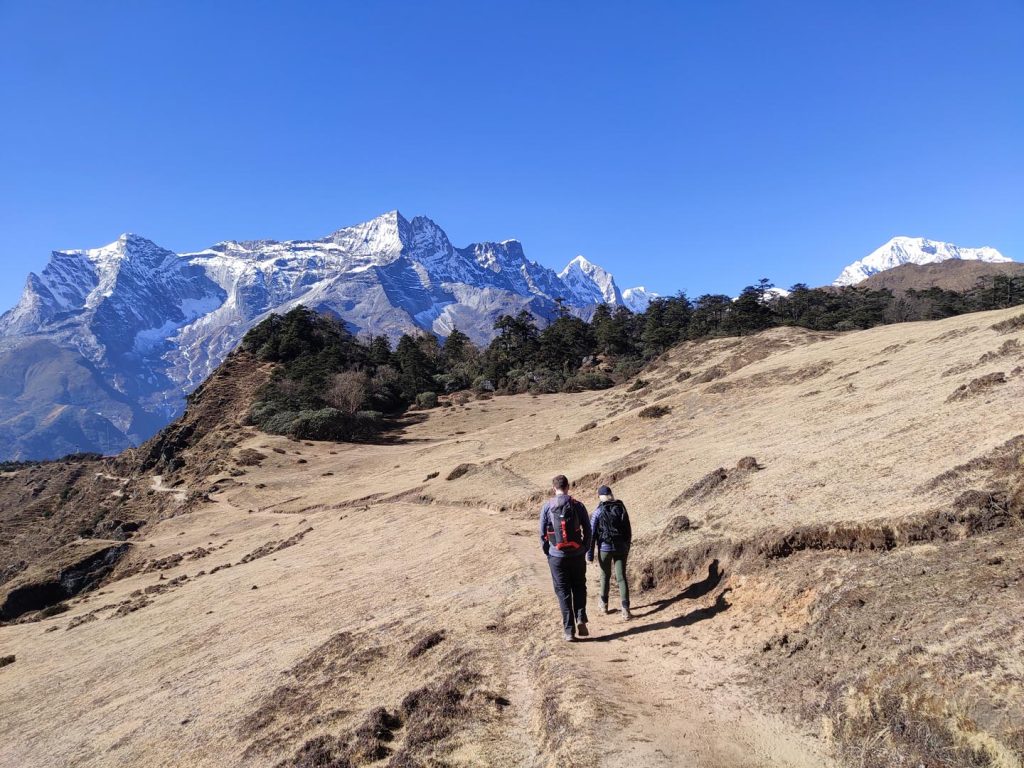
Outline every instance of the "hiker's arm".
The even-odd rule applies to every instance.
[[[593,542],[592,529],[589,514],[585,506],[581,502],[577,502],[580,508],[581,522],[584,535],[584,552],[590,552]]]
[[[549,543],[547,538],[546,523],[546,516],[547,510],[546,505],[542,507],[539,517],[539,533],[541,541],[542,550],[547,556],[549,548]]]
[[[601,507],[599,506],[590,518],[591,536],[590,546],[587,549],[587,558],[588,562],[593,562],[594,556],[594,550],[600,524],[600,515]]]

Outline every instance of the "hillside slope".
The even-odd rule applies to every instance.
[[[888,289],[897,294],[912,290],[922,291],[931,288],[938,288],[949,291],[963,292],[975,288],[980,278],[991,278],[995,276],[1017,277],[1024,276],[1024,264],[1015,262],[993,263],[975,260],[960,260],[953,259],[933,264],[906,264],[873,275],[860,283],[862,287],[874,290]]]
[[[1024,751],[1024,683],[1019,650],[1024,642],[1024,434],[1024,321],[1019,308],[839,335],[780,328],[750,337],[684,344],[668,353],[631,385],[593,394],[502,397],[436,409],[387,446],[299,443],[234,427],[225,463],[200,478],[179,467],[180,492],[203,491],[209,497],[145,528],[103,589],[72,599],[67,613],[0,628],[0,653],[16,659],[0,670],[0,765],[332,765],[873,766],[1020,766]],[[590,641],[562,644],[549,576],[536,539],[536,511],[551,475],[560,470],[577,480],[576,494],[591,506],[597,485],[606,481],[629,506],[638,538],[631,556],[635,621],[593,614]]]

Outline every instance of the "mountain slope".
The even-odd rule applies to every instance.
[[[300,304],[341,317],[354,332],[392,337],[426,330],[445,336],[457,327],[481,345],[489,341],[498,317],[526,310],[543,322],[554,317],[558,300],[581,314],[598,302],[623,302],[612,275],[588,263],[584,270],[575,259],[563,277],[527,258],[519,241],[509,240],[454,247],[442,229],[425,216],[408,220],[395,210],[374,219],[310,241],[226,241],[198,252],[176,255],[137,235],[125,235],[102,249],[54,252],[43,273],[30,275],[20,302],[0,318],[0,369],[6,372],[0,392],[0,459],[55,457],[71,451],[113,452],[143,441],[180,412],[186,396],[215,369],[251,327],[273,312],[284,312]]]
[[[1015,262],[993,263],[976,260],[947,260],[939,263],[921,265],[913,264],[906,264],[875,274],[860,283],[861,286],[875,290],[887,289],[897,293],[902,293],[908,290],[926,290],[930,288],[938,288],[950,291],[963,292],[974,288],[980,279],[1001,276],[1024,277],[1024,264]]]
[[[962,248],[952,244],[929,240],[925,238],[915,238],[900,236],[892,239],[865,257],[847,266],[832,284],[836,286],[846,286],[858,284],[874,274],[906,264],[932,264],[952,259],[971,260],[993,263],[1002,263],[1012,261],[993,248],[988,247],[974,248]]]
[[[688,765],[710,768],[1019,765],[1024,755],[1024,690],[1020,678],[1020,648],[1024,640],[1024,485],[1020,407],[1024,392],[1024,321],[1018,308],[836,335],[783,327],[748,337],[682,343],[642,372],[643,387],[624,385],[598,394],[497,397],[431,410],[388,445],[346,445],[289,441],[211,419],[231,431],[223,465],[167,478],[194,503],[141,530],[129,555],[99,591],[70,600],[67,612],[0,628],[0,644],[16,661],[0,670],[0,763],[20,766],[174,764],[297,766],[314,764],[505,765],[591,764],[603,768]],[[547,567],[537,543],[536,514],[551,475],[563,470],[576,482],[575,495],[589,505],[603,482],[628,504],[636,536],[630,553],[634,622],[598,613],[592,591],[589,641],[563,644]],[[235,401],[220,388],[240,376],[225,369],[195,396],[196,410]],[[31,493],[27,468],[2,477]],[[666,409],[658,419],[640,417],[653,404]],[[208,427],[192,413],[180,426]]]

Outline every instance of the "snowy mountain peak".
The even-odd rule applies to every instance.
[[[392,210],[366,222],[337,230],[324,239],[339,246],[342,250],[359,255],[369,255],[374,254],[385,257],[384,261],[399,257],[403,247],[403,236],[408,237],[410,223],[396,210]]]
[[[197,252],[177,254],[131,232],[100,248],[54,252],[45,270],[29,276],[19,304],[0,317],[0,365],[19,365],[47,379],[41,395],[26,406],[22,391],[0,391],[0,423],[17,427],[1,435],[0,458],[52,456],[74,450],[116,450],[145,439],[179,412],[186,396],[214,370],[250,328],[272,313],[286,312],[299,305],[341,317],[355,333],[391,336],[428,331],[444,336],[457,328],[481,345],[490,341],[497,318],[527,310],[543,324],[557,316],[559,303],[583,317],[599,302],[623,303],[611,274],[578,256],[560,276],[553,270],[528,259],[519,240],[453,246],[442,227],[423,215],[408,220],[396,209],[318,239],[223,241]],[[102,438],[85,437],[47,418],[58,402],[74,424],[89,424],[90,434],[103,431]],[[62,390],[61,377],[74,365],[87,372],[88,383]]]
[[[953,259],[974,260],[992,263],[999,263],[1013,261],[992,247],[962,248],[953,244],[921,238],[898,236],[893,238],[867,256],[847,266],[832,284],[836,286],[847,286],[854,285],[877,273],[910,263],[919,265],[937,263]]]
[[[643,313],[654,299],[659,298],[659,294],[648,290],[643,286],[636,286],[638,287],[629,288],[622,291],[623,304],[634,313]]]
[[[557,275],[569,288],[574,298],[589,304],[605,303],[619,305],[623,304],[623,298],[611,274],[602,268],[590,262],[583,255],[578,255]]]

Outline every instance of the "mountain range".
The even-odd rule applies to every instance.
[[[194,253],[175,254],[138,235],[127,234],[98,249],[55,251],[42,273],[30,274],[18,305],[0,317],[0,459],[49,458],[76,451],[115,452],[146,439],[181,412],[186,396],[215,369],[251,327],[268,315],[301,305],[340,316],[354,333],[398,337],[404,333],[429,331],[445,337],[456,327],[482,345],[491,339],[496,318],[526,310],[543,323],[555,317],[560,304],[585,317],[601,302],[642,311],[655,295],[642,287],[621,291],[610,273],[577,255],[559,274],[527,258],[519,241],[483,242],[457,249],[438,225],[426,217],[405,218],[395,210],[367,222],[341,229],[321,239],[288,241],[226,241]]]
[[[249,329],[270,314],[302,305],[341,317],[354,333],[389,336],[428,331],[444,337],[457,327],[478,344],[490,342],[496,318],[526,310],[543,325],[564,308],[586,318],[602,303],[642,312],[657,295],[642,286],[621,290],[609,272],[578,255],[559,273],[526,258],[520,241],[482,242],[456,248],[438,224],[423,216],[408,219],[394,211],[314,240],[223,241],[198,252],[177,254],[135,234],[126,234],[101,248],[54,251],[45,269],[29,276],[18,304],[0,317],[0,460],[51,458],[74,452],[114,453],[144,441],[182,412],[186,397],[213,372]],[[835,285],[852,285],[900,265],[937,263],[954,259],[993,263],[1011,261],[992,248],[969,249],[919,238],[898,237],[843,270]]]
[[[1005,263],[1013,261],[992,247],[962,248],[949,243],[934,241],[924,238],[900,236],[893,238],[867,256],[847,266],[832,284],[839,287],[855,285],[876,274],[907,264],[925,265],[944,262],[950,260],[966,260],[990,263]]]

